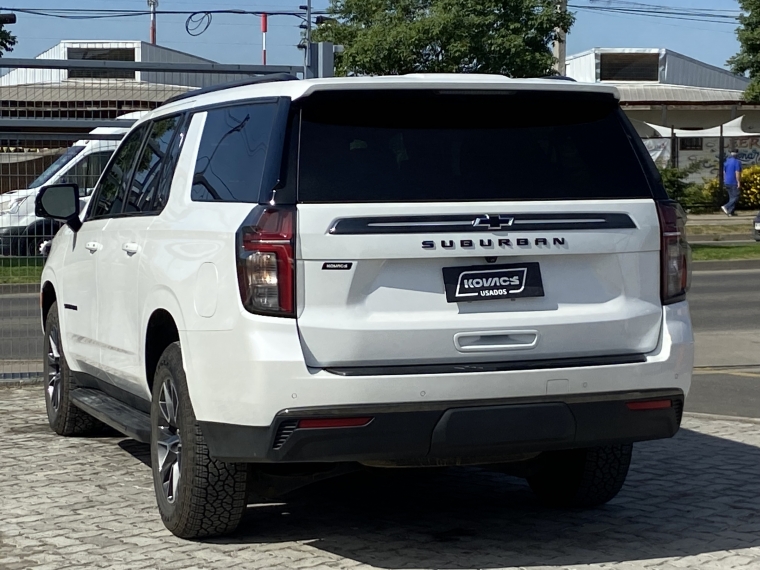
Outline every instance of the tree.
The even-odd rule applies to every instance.
[[[336,57],[336,74],[344,75],[403,74],[417,72],[469,72],[502,74],[513,77],[534,77],[554,74],[551,45],[557,38],[557,28],[567,32],[575,19],[571,13],[558,11],[558,0],[332,0],[328,9],[331,17],[318,26],[313,36],[315,41],[329,41],[345,46],[345,51]]]
[[[0,24],[0,57],[2,57],[3,52],[9,52],[13,51],[13,47],[17,44],[17,37],[4,28],[3,24]]]
[[[737,35],[740,45],[740,50],[738,54],[728,60],[728,64],[735,73],[744,74],[749,72],[750,83],[744,94],[745,101],[755,103],[760,102],[760,0],[738,0],[743,13],[739,17],[740,26],[737,30]]]

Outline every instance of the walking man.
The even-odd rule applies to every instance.
[[[724,181],[729,197],[728,202],[720,209],[728,216],[733,216],[739,199],[741,182],[740,177],[742,169],[741,161],[738,158],[738,151],[734,148],[724,165]]]

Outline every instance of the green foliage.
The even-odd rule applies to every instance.
[[[692,212],[699,212],[713,209],[712,197],[705,193],[703,185],[692,182],[687,182],[686,179],[693,174],[701,170],[703,165],[697,162],[682,168],[665,167],[659,169],[663,185],[669,197],[679,202],[683,207]]]
[[[571,13],[557,11],[557,0],[331,0],[328,10],[333,19],[318,26],[313,35],[314,41],[329,41],[345,46],[345,51],[336,57],[336,74],[341,75],[362,75],[401,74],[419,72],[470,72],[502,74],[513,77],[533,77],[553,74],[554,60],[550,46],[557,36],[557,28],[568,31],[575,19]]]
[[[659,168],[660,175],[664,186],[670,198],[677,200],[691,187],[695,184],[686,182],[686,178],[701,169],[701,164],[696,162],[684,168],[674,167],[665,167]]]
[[[13,47],[17,44],[17,37],[5,29],[3,25],[0,25],[0,58],[3,52],[9,52],[13,51]]]
[[[737,35],[740,45],[740,50],[738,54],[728,60],[728,64],[734,72],[742,75],[749,73],[751,82],[744,94],[745,101],[755,103],[760,101],[760,0],[738,0],[742,13],[739,17],[740,26],[737,30]]]
[[[744,169],[741,174],[741,183],[738,209],[755,209],[760,208],[760,165],[755,165]],[[720,189],[717,179],[712,179],[705,182],[704,187],[705,194],[711,197],[713,203],[717,206],[723,205],[728,199],[728,195],[725,189]]]

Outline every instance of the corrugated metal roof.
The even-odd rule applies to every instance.
[[[42,83],[8,86],[0,86],[0,101],[50,102],[103,101],[128,101],[135,100],[160,103],[172,96],[188,91],[189,87],[142,82],[131,80],[101,79],[75,81],[71,80],[58,83]]]
[[[662,103],[673,104],[694,104],[741,103],[743,91],[735,90],[708,88],[651,83],[613,83],[619,90],[622,104],[658,104]]]

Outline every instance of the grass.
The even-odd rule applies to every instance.
[[[43,266],[43,260],[39,258],[0,258],[0,284],[20,284],[39,283]]]
[[[39,283],[43,267],[29,266],[12,266],[10,267],[0,267],[0,284],[20,284]]]
[[[739,235],[750,236],[753,231],[752,219],[745,224],[715,224],[693,225],[686,225],[686,231],[687,235],[695,236],[714,235]]]
[[[729,260],[760,259],[760,243],[756,244],[736,245],[692,244],[693,260],[698,261]]]
[[[0,258],[0,284],[39,284],[42,270],[42,260],[33,258]],[[731,260],[760,259],[760,243],[756,244],[732,245],[692,244],[693,261]]]

